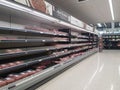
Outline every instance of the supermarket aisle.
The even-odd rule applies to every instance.
[[[108,51],[103,51],[102,53],[98,53],[84,60],[75,66],[68,70],[63,73],[57,77],[35,90],[120,90],[120,51],[114,50],[110,50]]]

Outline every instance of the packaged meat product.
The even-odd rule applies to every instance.
[[[25,63],[22,61],[16,61],[15,64],[18,65]]]
[[[53,52],[53,55],[59,55],[63,53],[64,53],[64,51],[60,51],[58,52]]]
[[[9,53],[18,53],[24,51],[21,49],[7,49],[6,52]]]
[[[15,53],[22,52],[24,50],[20,49],[15,49],[15,51],[14,49]]]
[[[22,79],[24,77],[20,75],[14,75],[14,78],[16,81]]]
[[[66,47],[71,46],[67,44],[61,45],[63,44],[56,44],[55,47],[58,48]]]
[[[34,9],[38,10],[44,13],[46,13],[46,6],[44,0],[29,0],[31,5]]]
[[[15,81],[15,80],[16,79],[12,78],[6,77],[8,78],[5,78],[6,83],[9,84]]]
[[[60,58],[60,61],[64,61],[65,59],[64,58]]]
[[[0,64],[1,69],[9,67],[7,64],[2,64],[1,66]]]
[[[7,36],[6,35],[7,40],[17,40],[18,38],[17,37]]]
[[[36,69],[36,73],[42,71],[42,69]]]
[[[54,37],[53,40],[60,41],[64,41],[68,40],[68,38],[64,38]]]
[[[42,62],[41,63],[42,67],[46,65],[51,64],[52,61],[50,60]]]
[[[62,62],[60,61],[54,61],[54,63],[58,64]]]
[[[9,67],[16,66],[16,63],[8,63],[8,65]]]
[[[7,38],[3,36],[0,36],[0,40],[6,40]]]
[[[9,49],[7,49],[6,52],[9,53],[15,53],[13,50]]]
[[[11,78],[15,79],[15,81],[16,81],[23,78],[21,75],[15,74],[9,74],[8,77]]]
[[[0,80],[0,87],[7,85],[6,81],[2,80]]]
[[[37,71],[29,70],[25,73],[29,73],[27,74],[30,75],[37,73],[35,72]]]
[[[70,55],[71,58],[74,58],[74,55]]]
[[[46,66],[38,66],[37,69],[42,69],[46,68]]]
[[[2,69],[1,65],[0,68],[1,69]]]
[[[79,33],[77,32],[72,32],[72,35],[77,36],[79,36]]]
[[[83,53],[84,52],[80,52],[79,55],[82,55]]]
[[[14,66],[24,63],[21,61],[16,61],[18,62],[13,62],[5,64],[1,64],[0,67],[0,69],[2,69]]]
[[[58,29],[53,29],[53,31],[56,35],[57,34],[67,35],[67,33],[60,31],[56,30]]]
[[[7,76],[11,78],[12,76],[13,78],[15,74],[10,74]]]
[[[118,43],[117,46],[120,47],[120,43]]]
[[[70,57],[63,57],[65,58],[60,58],[61,61],[66,61],[70,59]]]
[[[19,74],[24,78],[30,75],[27,74],[29,73],[23,72]]]

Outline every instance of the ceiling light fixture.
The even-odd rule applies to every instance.
[[[113,5],[112,0],[109,0],[109,4],[111,13],[112,19],[112,20],[116,19],[114,17]]]
[[[103,26],[99,23],[97,23],[98,27],[102,27]]]

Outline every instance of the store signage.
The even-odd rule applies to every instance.
[[[53,9],[53,17],[55,17],[59,19],[63,20],[67,22],[70,22],[70,15],[64,11],[54,6]]]
[[[105,28],[104,33],[120,33],[120,28],[116,28],[118,29],[106,29]]]
[[[93,32],[93,27],[92,27],[88,25],[86,25],[86,30],[88,30]]]
[[[78,19],[72,16],[71,17],[71,21],[70,19],[71,23],[72,24],[73,24],[82,28],[84,28],[84,23]]]

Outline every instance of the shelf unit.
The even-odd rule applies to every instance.
[[[38,20],[42,23],[43,23],[56,27],[64,29],[62,28],[68,28],[72,29],[76,31],[84,31],[90,33],[92,33],[98,35],[96,32],[94,32],[87,30],[84,29],[79,27],[67,22],[63,21],[60,20],[49,15],[45,14],[41,12],[39,12],[33,9],[26,6],[23,6],[19,4],[16,5],[16,3],[11,2],[8,0],[1,0],[0,3],[0,8],[1,12],[4,12],[2,13],[7,14],[12,13],[10,14],[14,16],[14,17],[19,15],[19,18],[23,18],[24,20],[24,18],[30,20],[30,19],[35,21],[35,20],[39,21]],[[3,13],[5,12],[9,12],[7,13]]]
[[[60,20],[42,13],[30,8],[11,2],[8,0],[1,0],[0,3],[0,7],[1,15],[4,15],[2,21],[0,18],[0,23],[4,23],[4,25],[0,27],[0,90],[24,90],[41,81],[45,79],[67,67],[70,66],[75,63],[78,62],[87,57],[98,51],[98,37],[97,33],[88,31],[79,27],[75,26],[71,24]],[[44,23],[44,26],[40,26],[43,25]],[[17,25],[18,27],[15,26]]]
[[[102,36],[104,45],[104,49],[120,49],[120,34],[103,34]]]

